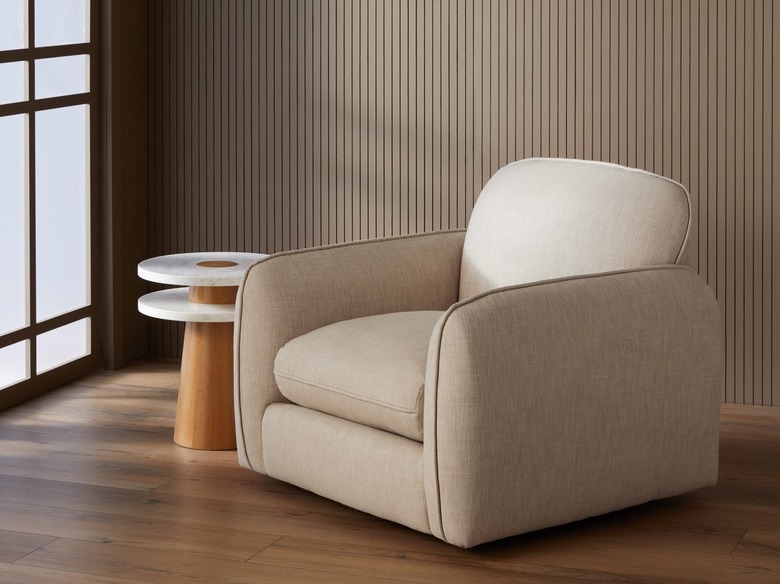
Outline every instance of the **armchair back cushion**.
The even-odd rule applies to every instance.
[[[643,171],[601,162],[557,159],[527,159],[510,164],[499,170],[485,186],[474,208],[465,240],[461,267],[460,300],[495,288],[561,277],[663,264],[685,263],[685,247],[690,219],[690,207],[688,193],[683,186],[671,180]]]

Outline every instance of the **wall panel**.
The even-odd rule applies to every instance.
[[[532,156],[569,156],[612,161],[653,171],[683,182],[691,190],[696,267],[717,294],[723,314],[727,401],[780,406],[780,233],[780,204],[774,205],[773,192],[780,179],[780,79],[780,42],[773,41],[780,17],[771,0],[596,0],[576,1],[354,0],[288,1],[169,0],[150,4],[149,18],[149,246],[151,255],[199,250],[277,251],[358,239],[466,226],[476,197],[488,177],[507,161]],[[180,351],[181,327],[155,322],[149,340],[154,354],[174,357]]]

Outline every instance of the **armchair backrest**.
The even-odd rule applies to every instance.
[[[512,163],[500,169],[486,184],[475,205],[466,234],[461,266],[460,299],[466,298],[494,288],[561,277],[654,265],[685,263],[685,251],[691,215],[689,197],[685,188],[672,180],[644,171],[602,162],[562,159],[528,159]]]

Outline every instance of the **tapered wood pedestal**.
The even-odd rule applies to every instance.
[[[178,396],[174,438],[175,443],[188,448],[207,450],[224,450],[236,448],[236,442],[233,403],[233,322],[186,322],[182,357],[181,378]],[[188,300],[197,304],[217,305],[234,304],[238,287],[213,287],[191,286],[188,292]]]
[[[178,395],[174,439],[177,444],[193,449],[224,450],[236,448],[233,402],[233,323],[190,322],[186,324],[182,359],[180,387]]]

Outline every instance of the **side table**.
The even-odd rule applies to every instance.
[[[138,300],[138,310],[149,317],[186,322],[174,434],[175,443],[188,448],[208,450],[227,450],[236,448],[233,402],[233,329],[236,293],[244,273],[251,264],[268,256],[264,254],[221,252],[175,254],[151,258],[138,264],[138,275],[143,279],[157,283],[188,286],[157,291],[143,296]]]

